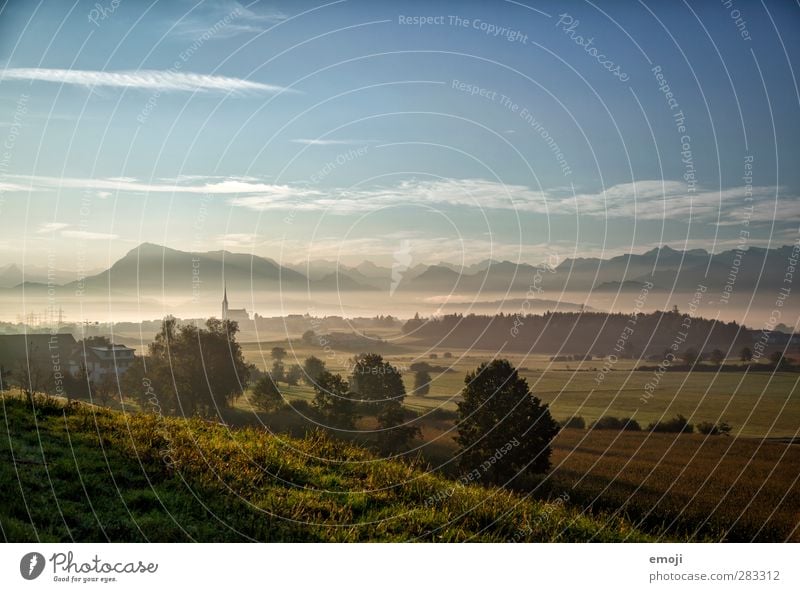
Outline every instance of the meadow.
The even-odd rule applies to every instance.
[[[369,435],[324,430],[312,405],[314,390],[304,383],[279,387],[289,406],[267,414],[252,407],[249,390],[221,415],[226,425],[198,419],[165,418],[145,412],[129,397],[110,402],[111,409],[38,396],[35,413],[19,395],[3,395],[0,443],[0,477],[8,486],[0,493],[0,534],[9,541],[543,541],[664,540],[705,541],[800,541],[800,446],[796,443],[800,414],[796,394],[797,372],[667,372],[646,404],[640,398],[652,372],[634,371],[634,361],[621,360],[596,384],[601,360],[552,362],[548,356],[523,356],[484,351],[425,351],[418,354],[414,345],[399,342],[386,346],[385,357],[404,373],[408,418],[421,428],[421,438],[399,459],[382,459],[369,452]],[[734,427],[731,436],[563,429],[553,442],[552,470],[515,491],[460,484],[464,469],[457,466],[456,407],[466,373],[494,356],[510,358],[559,421],[579,415],[588,423],[602,416],[635,417],[642,425],[681,413],[692,422],[725,420]],[[289,351],[285,366],[317,354],[331,370],[346,375],[354,352],[327,352],[278,341],[242,344],[246,360],[268,370],[270,349],[278,344]],[[414,394],[411,365],[422,360],[433,366],[430,393]],[[364,417],[357,424],[358,431],[374,429],[374,417]]]
[[[481,362],[497,357],[505,357],[515,364],[536,395],[549,404],[554,417],[562,419],[577,415],[584,417],[587,423],[605,415],[634,418],[643,426],[680,413],[695,423],[703,421],[727,421],[733,428],[733,436],[791,439],[800,436],[800,397],[795,396],[800,374],[793,372],[695,372],[669,371],[661,377],[652,395],[643,402],[644,386],[654,378],[652,371],[632,371],[637,364],[634,360],[620,360],[596,382],[603,367],[603,360],[551,362],[549,356],[509,354],[482,350],[447,350],[453,358],[444,358],[445,350],[418,351],[413,344],[406,345],[401,342],[392,344],[392,351],[383,356],[402,371],[408,394],[404,404],[409,408],[422,413],[438,408],[455,411],[466,373],[475,369]],[[331,371],[347,374],[349,360],[356,352],[336,351],[332,357],[319,347],[300,346],[282,341],[243,344],[244,355],[263,370],[270,367],[269,351],[275,344],[285,347],[290,354],[284,364],[299,363],[313,354],[324,360]],[[414,393],[413,373],[408,368],[420,360],[443,370],[431,372],[432,381],[428,395],[419,396]],[[289,399],[313,399],[313,388],[300,385],[284,390]]]
[[[501,489],[461,483],[426,471],[421,465],[377,458],[360,448],[315,432],[301,439],[270,435],[259,429],[237,429],[198,419],[164,418],[153,414],[129,413],[37,395],[33,405],[20,396],[0,396],[0,478],[5,485],[0,491],[0,536],[6,542],[149,542],[201,541],[210,542],[287,541],[317,542],[390,541],[456,542],[461,541],[646,541],[652,539],[618,516],[587,514],[558,502],[537,500]]]
[[[633,371],[634,362],[621,359],[598,386],[596,379],[603,362],[552,362],[548,356],[510,356],[537,396],[549,404],[555,418],[562,420],[578,414],[587,424],[602,416],[635,417],[642,426],[683,413],[692,423],[726,421],[734,428],[730,436],[563,429],[554,442],[553,469],[534,489],[534,495],[549,498],[567,495],[573,507],[622,517],[654,536],[671,536],[686,540],[740,541],[800,541],[800,447],[797,442],[800,425],[800,402],[795,393],[799,374],[791,372],[668,372],[662,376],[652,396],[644,404],[641,399],[645,384],[652,379],[652,371]],[[422,439],[413,450],[443,475],[458,476],[455,414],[465,373],[495,352],[451,351],[453,357],[445,359],[443,350],[434,357],[399,353],[386,354],[386,358],[403,370],[421,359],[442,370],[433,372],[430,393],[422,397],[413,393],[413,372],[406,370],[404,377],[408,393],[405,404],[419,415]],[[303,384],[280,389],[291,404],[313,400],[313,390]],[[289,422],[297,423],[297,415],[289,409],[264,420],[279,432]],[[346,373],[347,359],[339,356],[328,359],[330,369]],[[253,412],[244,397],[237,404],[243,411]],[[320,352],[297,350],[298,358]],[[369,420],[362,420],[358,427],[370,429]]]

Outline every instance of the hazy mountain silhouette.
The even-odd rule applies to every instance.
[[[323,259],[282,266],[271,259],[250,254],[219,251],[191,253],[144,242],[130,251],[106,270],[87,277],[84,283],[85,293],[114,293],[132,295],[188,294],[198,281],[208,290],[227,281],[228,288],[239,291],[261,290],[302,291],[390,291],[394,275],[400,279],[393,288],[400,293],[418,292],[435,294],[493,292],[525,294],[534,284],[553,296],[562,291],[638,291],[644,282],[651,282],[657,291],[693,292],[701,282],[711,290],[720,290],[734,272],[736,290],[743,297],[758,287],[759,291],[782,288],[785,270],[793,247],[787,246],[771,249],[751,247],[740,256],[731,250],[712,255],[701,249],[681,251],[666,246],[638,254],[627,254],[604,259],[595,257],[565,259],[555,269],[542,265],[489,260],[463,267],[449,263],[427,265],[418,263],[408,269],[393,269],[367,261],[352,267]],[[0,268],[0,287],[15,286],[22,277],[22,270],[14,264]],[[46,288],[43,279],[25,273],[25,289],[35,292]],[[63,286],[71,290],[79,289],[78,282],[73,281]]]

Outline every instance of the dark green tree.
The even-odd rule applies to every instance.
[[[400,371],[388,362],[384,361],[381,355],[372,353],[359,355],[356,359],[350,379],[350,388],[361,402],[361,406],[368,414],[375,415],[378,421],[378,444],[383,451],[398,451],[407,446],[410,441],[419,434],[419,428],[406,424],[403,404],[406,394],[405,388]]]
[[[725,359],[725,354],[722,350],[718,349],[714,349],[710,355],[710,361],[716,365],[721,366]]]
[[[157,394],[161,411],[174,411],[182,415],[211,415],[231,405],[247,386],[252,366],[245,362],[241,348],[235,337],[239,325],[234,321],[210,318],[203,327],[194,324],[178,325],[175,319],[170,317],[164,320],[162,327],[149,349],[146,374],[152,388]]]
[[[310,386],[314,386],[317,382],[319,378],[326,369],[324,361],[312,355],[305,360],[303,367],[304,375],[303,380]]]
[[[271,358],[278,362],[282,362],[287,355],[285,348],[278,346],[272,348],[271,353]]]
[[[774,351],[770,356],[770,361],[774,366],[776,371],[785,369],[790,366],[789,360],[784,356],[783,352],[779,351]]]
[[[402,404],[406,394],[405,388],[401,374],[398,369],[387,362],[378,354],[372,353],[368,354],[362,354],[356,358],[350,379],[351,390],[365,403],[375,409],[389,401],[396,401]]]
[[[459,419],[457,440],[460,445],[460,465],[463,472],[478,472],[481,481],[497,484],[504,484],[521,474],[545,473],[550,467],[551,442],[558,432],[559,426],[552,417],[547,405],[542,403],[530,390],[527,382],[507,360],[494,360],[480,365],[476,370],[466,375],[462,401],[458,403]]]
[[[740,352],[740,357],[741,361],[748,362],[752,361],[753,357],[753,353],[751,349],[748,347],[743,347],[741,351]]]
[[[276,383],[285,381],[285,369],[283,364],[280,360],[275,360],[269,373],[273,381]]]
[[[284,406],[284,400],[278,388],[275,383],[269,375],[265,375],[256,382],[252,390],[251,400],[254,406],[260,410],[269,413],[277,410]]]
[[[681,355],[685,365],[690,366],[690,367],[696,364],[700,357],[698,352],[695,348],[691,347],[685,350]]]
[[[414,373],[414,394],[421,396],[427,395],[430,391],[431,375],[427,370],[420,370]]]
[[[296,386],[299,382],[303,376],[303,370],[298,364],[293,364],[288,370],[285,375],[285,380],[288,385],[292,386]]]
[[[353,395],[350,391],[348,383],[338,374],[333,374],[324,370],[318,377],[314,387],[315,393],[314,406],[325,419],[329,426],[344,429],[352,429],[357,419],[356,405],[353,399]]]

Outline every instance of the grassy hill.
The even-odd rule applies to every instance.
[[[569,541],[641,541],[649,538],[621,519],[586,515],[564,504],[534,501],[503,490],[460,484],[401,462],[377,459],[366,450],[316,434],[303,439],[284,438],[253,429],[235,429],[199,420],[164,418],[151,414],[131,414],[43,397],[37,398],[33,407],[22,398],[0,397],[0,479],[5,485],[0,492],[0,531],[5,541]]]

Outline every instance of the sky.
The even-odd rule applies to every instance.
[[[189,251],[227,250],[256,253],[285,263],[324,258],[353,265],[366,259],[386,264],[400,253],[418,263],[469,263],[490,258],[529,262],[645,251],[659,245],[710,250],[790,244],[798,240],[800,221],[798,152],[800,96],[793,66],[799,56],[800,8],[787,2],[431,2],[167,1],[7,2],[0,8],[0,264],[54,265],[60,269],[101,269],[144,241]]]

